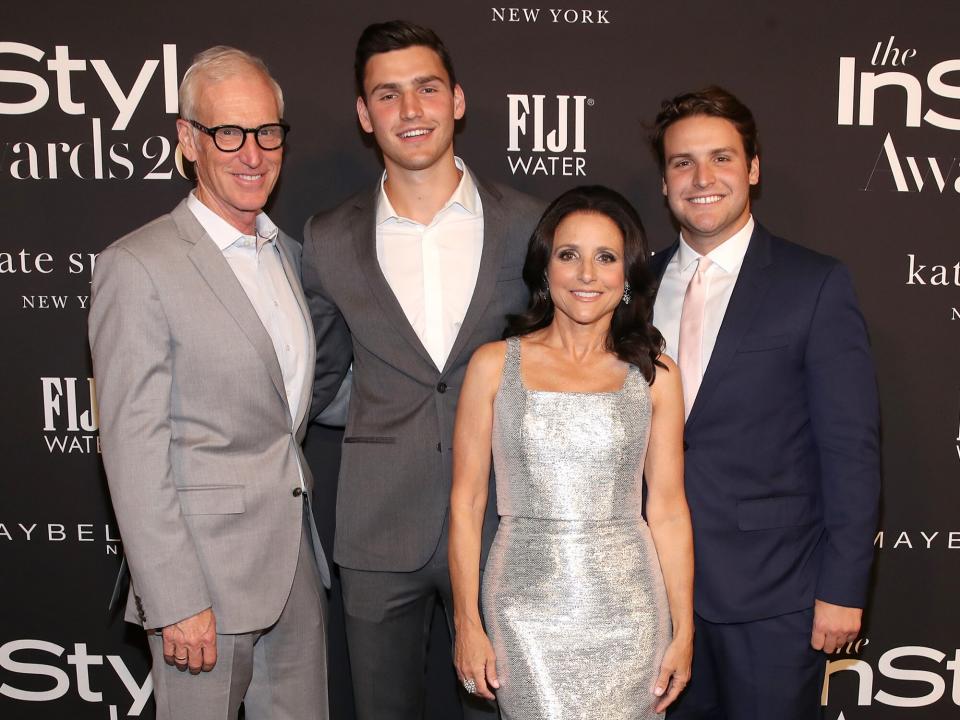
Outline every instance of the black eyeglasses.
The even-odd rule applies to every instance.
[[[235,125],[221,125],[209,128],[194,120],[188,120],[192,126],[210,136],[218,149],[225,152],[235,152],[240,150],[245,142],[247,134],[253,134],[257,145],[264,150],[276,150],[283,146],[287,134],[290,130],[290,126],[284,123],[276,123],[266,124],[253,128],[245,128]]]

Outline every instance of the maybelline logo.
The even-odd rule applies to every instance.
[[[50,453],[73,454],[91,454],[100,452],[98,409],[96,399],[94,378],[58,377],[41,377],[44,424],[44,440]]]
[[[492,7],[491,22],[510,23],[529,23],[546,22],[555,24],[602,25],[611,24],[610,10],[604,9],[547,8],[544,13],[542,8],[497,7]]]
[[[832,682],[845,688],[848,681],[847,671],[854,675],[857,707],[871,706],[875,703],[889,707],[910,708],[925,707],[939,703],[946,713],[946,705],[960,706],[960,649],[949,650],[949,654],[926,646],[904,646],[887,649],[873,663],[861,656],[861,651],[869,645],[869,639],[863,638],[842,648],[826,664],[821,700],[822,706],[827,706]],[[833,720],[843,720],[845,713],[841,712]],[[849,713],[853,708],[845,708]]]
[[[540,94],[507,94],[509,118],[508,163],[512,174],[537,175],[586,176],[585,108],[594,106],[594,100],[584,95],[556,95],[547,100],[547,96]]]
[[[106,555],[118,555],[120,538],[115,529],[108,524],[78,523],[71,525],[60,523],[46,523],[0,522],[0,543],[47,543],[52,544],[68,542],[87,543],[104,543]]]
[[[70,177],[95,180],[112,179],[171,179],[174,168],[174,146],[167,137],[159,135],[133,140],[123,135],[107,136],[106,132],[120,133],[125,132],[160,67],[159,80],[163,90],[163,111],[168,114],[178,113],[176,44],[163,44],[160,58],[146,58],[132,86],[123,89],[107,60],[73,58],[67,45],[55,45],[51,57],[43,63],[48,51],[25,43],[6,41],[0,44],[0,97],[21,97],[27,94],[27,99],[0,102],[0,115],[26,115],[45,109],[54,94],[60,111],[69,116],[89,117],[88,141],[74,144],[53,139],[4,140],[0,146],[0,170],[16,180],[56,180]],[[98,111],[88,111],[88,98],[75,96],[74,76],[89,72],[88,63],[99,80],[100,90],[108,95],[113,107],[98,105]],[[8,69],[11,65],[49,71],[53,77],[22,69]],[[105,121],[111,126],[105,131],[103,112],[111,114]],[[124,68],[119,75],[125,76],[130,73]]]
[[[121,655],[90,654],[85,643],[75,643],[71,652],[65,656],[67,649],[55,643],[37,639],[9,640],[0,646],[0,668],[3,672],[0,695],[22,702],[50,702],[59,700],[72,692],[83,702],[108,705],[110,719],[115,720],[120,716],[140,716],[153,691],[152,677],[148,671],[142,682],[136,680]],[[116,676],[130,697],[104,699],[103,679],[111,673]]]
[[[883,87],[883,101],[893,107],[902,108],[902,127],[915,128],[925,124],[945,130],[960,131],[960,119],[939,112],[930,107],[924,111],[924,84],[927,92],[939,98],[960,99],[960,85],[950,84],[944,79],[960,70],[960,59],[943,60],[931,66],[921,83],[922,72],[916,68],[920,54],[916,48],[898,47],[895,35],[878,41],[868,62],[871,67],[883,68],[885,72],[857,71],[857,57],[840,57],[837,123],[841,126],[871,127],[875,125],[875,108],[879,92]],[[889,188],[903,193],[931,191],[943,194],[948,188],[960,194],[960,158],[926,154],[922,157],[905,153],[897,148],[892,132],[888,131],[864,186],[863,191]]]
[[[887,549],[900,551],[917,550],[960,550],[960,530],[913,529],[909,530],[879,530],[875,537],[874,546],[881,550]]]

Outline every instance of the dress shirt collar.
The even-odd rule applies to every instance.
[[[743,228],[707,254],[712,262],[726,273],[736,273],[743,262],[755,224],[752,213]],[[682,272],[701,257],[693,248],[686,243],[681,233],[679,243],[679,249],[675,256]]]
[[[460,181],[452,195],[437,214],[438,216],[454,204],[458,205],[470,215],[475,216],[480,215],[480,202],[478,190],[471,174],[461,159],[455,156],[454,161],[458,169],[462,173]],[[391,204],[384,187],[387,177],[385,170],[381,178],[379,198],[376,216],[376,222],[378,226],[391,219],[408,222],[415,222],[399,215]]]
[[[203,228],[220,250],[224,251],[240,241],[250,241],[254,237],[242,233],[200,201],[193,190],[188,197],[188,207],[200,223]],[[257,250],[259,251],[263,244],[275,241],[280,230],[263,211],[256,216],[256,230]]]

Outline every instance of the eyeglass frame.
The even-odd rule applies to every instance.
[[[211,127],[207,127],[195,120],[191,119],[186,122],[196,129],[210,136],[216,148],[222,152],[238,152],[243,148],[248,134],[252,134],[257,145],[261,150],[270,151],[281,149],[284,145],[286,141],[286,135],[291,131],[291,127],[287,124],[283,122],[271,123],[266,123],[254,128],[243,128],[242,126],[231,124],[227,124]],[[216,133],[220,130],[225,128],[235,128],[241,130],[242,134],[242,139],[240,145],[232,149],[223,149],[217,142],[216,137]],[[284,134],[280,144],[275,147],[269,148],[263,147],[259,139],[258,133],[264,128],[274,126],[282,128]]]

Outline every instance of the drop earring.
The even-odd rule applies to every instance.
[[[544,273],[543,278],[543,285],[538,292],[539,297],[543,301],[549,301],[550,297],[549,288],[549,282],[546,273]]]

